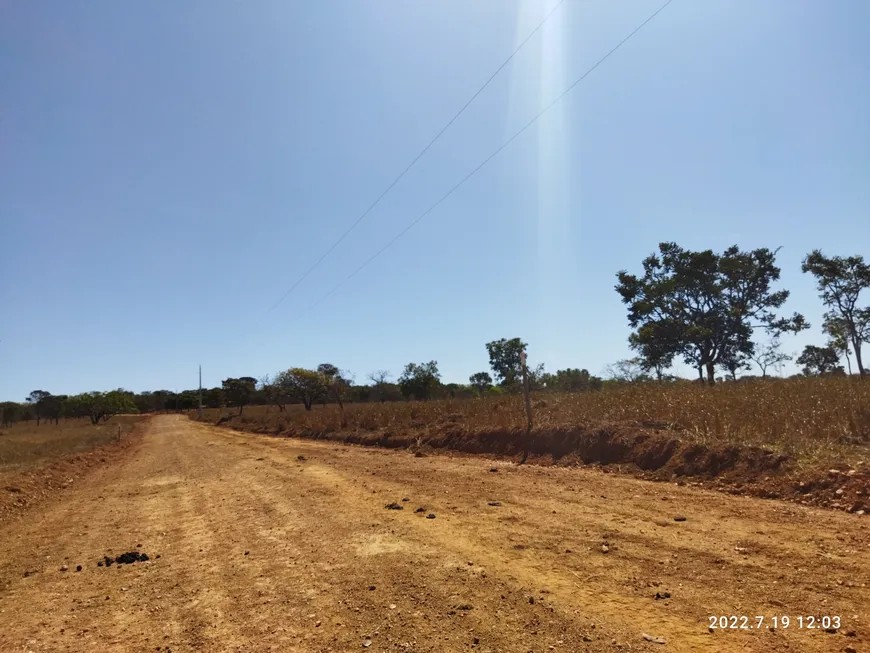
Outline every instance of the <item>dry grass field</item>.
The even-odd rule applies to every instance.
[[[870,383],[847,378],[796,378],[720,384],[712,388],[688,383],[662,385],[648,384],[610,388],[603,391],[567,394],[543,393],[533,396],[535,430],[599,424],[654,426],[684,440],[711,446],[732,445],[757,446],[786,455],[803,465],[867,462],[870,451]],[[435,432],[459,427],[468,431],[524,429],[526,420],[521,396],[464,400],[352,404],[345,406],[346,427],[342,430],[337,405],[316,406],[308,413],[299,405],[288,406],[284,412],[269,406],[247,406],[240,418],[233,418],[231,424],[239,428],[264,432],[302,434],[308,431],[321,433],[340,431],[362,432],[382,430]],[[212,422],[235,413],[235,409],[205,410],[204,419]]]
[[[66,420],[62,419],[57,425],[44,421],[37,427],[35,420],[19,423],[0,429],[0,469],[7,470],[24,469],[43,462],[72,454],[85,452],[117,439],[119,425],[123,436],[131,432],[134,425],[145,418],[137,415],[114,416],[109,422],[95,426],[87,418]]]

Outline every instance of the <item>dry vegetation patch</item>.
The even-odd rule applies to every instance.
[[[0,522],[74,483],[92,467],[105,463],[118,456],[136,441],[140,426],[148,417],[135,415],[115,417],[107,423],[95,426],[88,419],[62,420],[57,425],[45,422],[37,426],[35,421],[22,422],[0,430]],[[119,426],[122,437],[118,441]]]
[[[205,411],[204,419],[247,431],[425,451],[428,447],[511,456],[528,451],[536,462],[565,464],[592,463],[626,465],[637,473],[660,479],[688,477],[712,481],[732,491],[822,503],[856,511],[864,509],[870,485],[870,417],[870,383],[846,378],[798,378],[729,383],[708,387],[690,383],[626,385],[601,391],[569,394],[542,393],[533,397],[535,429],[526,434],[523,398],[514,396],[465,400],[346,405],[346,426],[342,429],[337,406],[315,406],[310,412],[293,405],[283,411],[265,406],[247,407],[241,417],[229,409]]]

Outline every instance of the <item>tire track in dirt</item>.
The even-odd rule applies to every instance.
[[[450,460],[440,457],[423,461],[398,452],[366,450],[366,454],[350,457],[333,453],[334,447],[315,445],[309,449],[326,483],[343,482],[348,496],[357,484],[346,477],[359,479],[366,492],[377,483],[380,499],[393,499],[410,488],[422,492],[428,502],[438,499],[421,473],[421,465],[433,464],[444,487],[472,487],[477,505],[446,513],[459,519],[457,528],[449,529],[440,546],[461,550],[464,555],[499,552],[497,561],[506,575],[530,586],[545,584],[560,588],[565,595],[586,597],[579,603],[594,606],[599,615],[609,619],[628,612],[634,624],[646,618],[648,625],[667,626],[694,651],[713,644],[706,630],[708,614],[734,614],[761,615],[838,614],[852,629],[864,625],[859,607],[869,601],[866,524],[854,517],[773,502],[731,497],[710,491],[664,486],[580,470],[515,469],[521,476],[561,476],[566,483],[583,484],[591,475],[596,483],[627,486],[627,491],[655,493],[654,498],[632,493],[633,500],[580,511],[581,522],[604,521],[604,528],[590,529],[612,535],[620,544],[615,556],[588,556],[576,570],[567,569],[581,578],[565,578],[564,569],[572,564],[561,555],[542,563],[536,559],[542,549],[559,553],[564,542],[576,542],[562,523],[553,528],[552,510],[577,518],[571,508],[583,499],[535,499],[504,486],[519,479],[527,491],[527,480],[482,474],[491,463]],[[531,531],[547,540],[533,551],[503,553],[506,544],[486,535],[478,520],[461,518],[461,514],[481,512],[488,497],[507,498],[503,503],[513,508],[511,528],[517,533]],[[737,648],[760,646],[760,650],[775,650],[797,642],[811,650],[842,650],[843,638],[816,631],[793,631],[771,635],[775,640],[759,640],[760,633],[716,632],[715,647],[720,651],[733,641]],[[649,510],[660,495],[669,496],[681,511],[700,511],[702,519],[680,524],[670,521],[674,512]],[[677,589],[676,599],[663,604],[650,600],[657,588],[647,588],[642,579],[662,577],[662,588]],[[625,597],[606,589],[624,579],[625,588],[640,584],[644,594]],[[471,465],[471,473],[488,478],[486,484],[462,477],[461,465]],[[850,555],[833,555],[824,548],[855,546]],[[688,619],[670,617],[666,609],[675,605]],[[737,543],[752,547],[746,556],[733,550]],[[385,461],[372,478],[370,470],[378,459]],[[592,588],[578,589],[576,582],[592,580]],[[530,567],[523,576],[517,573],[519,561]],[[620,563],[609,567],[595,564],[620,558]],[[658,566],[665,566],[666,574],[649,573]],[[309,444],[296,441],[293,448],[305,450]],[[605,596],[614,607],[604,612]],[[547,568],[551,563],[558,572],[548,575]],[[451,503],[439,501],[441,511]]]
[[[100,470],[68,494],[65,503],[38,509],[16,528],[0,528],[0,651],[174,651],[361,651],[364,637],[372,641],[369,651],[486,651],[490,652],[609,651],[839,651],[866,646],[868,589],[867,521],[858,517],[611,476],[594,471],[496,465],[480,458],[414,457],[406,453],[244,435],[191,422],[175,415],[153,418],[141,446],[120,465]],[[707,632],[706,611],[716,614],[841,614],[842,632]],[[97,569],[96,561],[111,548],[116,555],[141,543],[151,562]],[[667,638],[664,646],[641,640],[643,630]],[[438,515],[432,521],[413,511],[419,504]],[[673,598],[656,602],[652,595],[666,589]],[[752,546],[745,556],[732,551],[741,542]],[[400,501],[406,510],[384,510],[390,501]],[[672,522],[675,510],[688,514],[687,522]],[[613,547],[606,555],[597,549],[606,537]],[[69,557],[70,572],[56,570]]]

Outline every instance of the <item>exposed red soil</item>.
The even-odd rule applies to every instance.
[[[85,476],[100,466],[111,464],[121,458],[133,447],[139,443],[147,420],[134,425],[131,432],[123,436],[120,442],[111,442],[87,451],[64,456],[51,460],[43,461],[27,469],[14,469],[0,470],[0,523],[15,519],[31,508],[70,489]]]
[[[350,444],[429,451],[441,450],[468,454],[516,457],[528,451],[528,462],[540,465],[599,465],[604,471],[628,473],[645,479],[676,482],[709,487],[730,493],[785,500],[857,513],[870,513],[870,463],[857,469],[803,469],[787,456],[758,447],[731,445],[710,446],[682,439],[654,424],[599,424],[538,428],[532,431],[501,429],[473,430],[451,423],[399,432],[384,429],[372,431],[342,431],[289,429],[278,432],[268,426],[239,422],[234,415],[221,420],[220,425],[237,430],[278,436],[331,441]]]

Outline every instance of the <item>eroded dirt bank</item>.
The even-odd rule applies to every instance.
[[[441,450],[515,458],[528,452],[530,462],[540,465],[572,466],[594,464],[605,467],[605,471],[628,473],[643,479],[689,483],[734,494],[794,501],[802,504],[837,509],[859,514],[870,514],[870,448],[866,462],[855,469],[842,465],[832,466],[803,465],[783,455],[757,447],[730,445],[705,445],[681,438],[673,432],[650,424],[599,424],[537,428],[530,434],[522,430],[490,429],[466,429],[460,425],[438,424],[413,431],[397,432],[389,430],[355,431],[289,429],[277,432],[259,424],[240,421],[236,415],[221,419],[222,426],[244,432],[381,447],[428,451]]]

